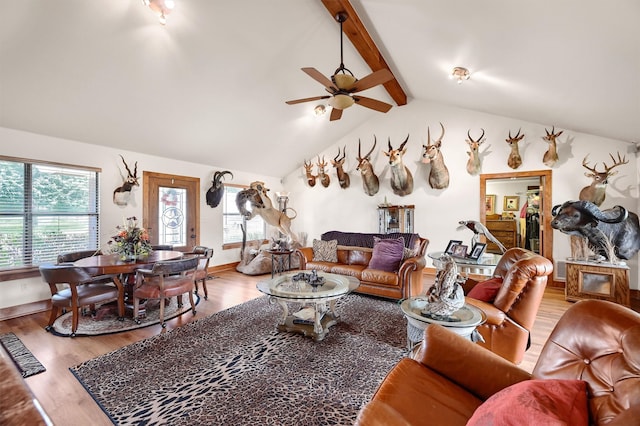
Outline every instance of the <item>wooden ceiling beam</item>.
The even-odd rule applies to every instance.
[[[373,71],[377,71],[381,69],[386,69],[393,73],[353,7],[348,0],[322,0],[322,2],[334,19],[339,12],[344,12],[348,15],[348,19],[343,23],[343,31],[347,36],[361,56]],[[406,105],[407,101],[407,96],[394,75],[394,79],[384,84],[384,87],[398,106]]]

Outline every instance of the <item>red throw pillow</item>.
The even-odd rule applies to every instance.
[[[499,425],[550,425],[563,424],[575,426],[588,425],[588,412],[586,382],[581,380],[567,380],[546,379],[542,380],[526,380],[510,386],[495,394],[478,407],[469,420],[466,426]]]
[[[490,303],[494,301],[496,297],[498,292],[502,286],[503,279],[499,277],[495,277],[488,280],[481,282],[477,284],[471,289],[467,295],[468,297]]]

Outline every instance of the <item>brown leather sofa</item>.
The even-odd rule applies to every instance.
[[[440,326],[432,325],[426,328],[423,342],[415,359],[403,358],[389,373],[369,403],[361,409],[356,424],[361,426],[378,425],[444,425],[448,426],[465,425],[475,412],[492,395],[517,383],[533,379],[543,380],[552,379],[578,379],[586,382],[586,407],[590,425],[637,425],[640,418],[640,314],[620,305],[600,300],[584,300],[570,307],[560,319],[543,348],[532,374]],[[525,405],[533,406],[534,401],[528,400]],[[547,403],[555,404],[552,397]]]
[[[368,268],[373,253],[373,236],[382,236],[381,234],[347,233],[332,231],[322,235],[323,240],[335,238],[338,240],[337,263],[318,261],[313,261],[313,247],[298,248],[294,253],[300,258],[300,270],[315,270],[356,277],[360,280],[360,285],[356,291],[362,293],[394,299],[401,299],[417,295],[423,292],[422,284],[423,270],[426,264],[425,255],[429,240],[421,237],[416,234],[411,234],[413,241],[412,248],[415,256],[402,260],[398,271],[390,272]],[[392,237],[396,234],[388,234],[384,237]],[[358,241],[362,246],[354,244]]]
[[[533,327],[538,310],[543,297],[548,278],[553,270],[553,264],[547,259],[531,251],[520,248],[511,248],[505,252],[495,269],[493,276],[502,279],[502,284],[493,302],[489,303],[467,297],[466,301],[482,310],[487,316],[486,322],[477,328],[484,340],[480,345],[517,364],[521,362],[530,344],[530,331]],[[466,295],[478,282],[470,279],[464,285]]]

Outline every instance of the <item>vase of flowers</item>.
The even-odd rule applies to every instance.
[[[148,256],[152,249],[148,233],[146,229],[138,226],[136,216],[126,218],[123,225],[117,225],[118,234],[112,237],[108,244],[110,245],[112,253],[118,253],[122,260],[134,261],[142,257]]]

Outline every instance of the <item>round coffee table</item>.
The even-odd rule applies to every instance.
[[[423,316],[421,312],[428,303],[427,297],[413,297],[405,300],[401,303],[401,309],[407,320],[407,348],[410,353],[416,344],[422,341],[424,332],[427,326],[431,324],[438,324],[470,340],[475,341],[473,335],[476,327],[486,321],[486,314],[478,308],[472,305],[465,303],[462,308],[450,315],[457,321],[449,321],[439,320]]]
[[[323,285],[314,286],[303,280],[293,280],[294,276],[302,274],[311,275],[305,271],[294,273],[288,273],[258,282],[257,289],[268,296],[270,303],[276,303],[282,308],[283,313],[278,325],[278,331],[296,332],[312,337],[317,341],[321,341],[327,334],[330,327],[337,323],[339,318],[335,311],[335,304],[337,300],[355,290],[360,284],[359,280],[353,277],[320,272],[316,275],[324,280]],[[302,308],[292,313],[289,312],[289,303],[303,304]]]

